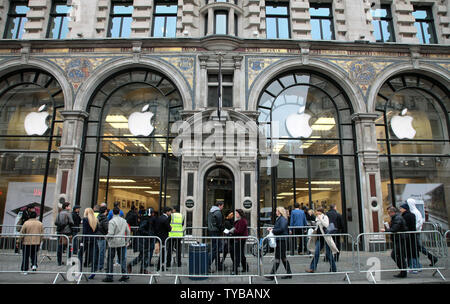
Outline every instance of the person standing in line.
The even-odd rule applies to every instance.
[[[122,275],[119,281],[128,281],[130,276],[127,276],[126,254],[127,240],[127,236],[131,235],[130,229],[125,219],[120,216],[120,210],[117,206],[113,210],[113,218],[109,221],[108,228],[108,233],[106,237],[108,242],[107,274],[103,282],[113,282],[113,275],[111,274],[113,271],[113,264],[116,253],[117,253],[120,263],[121,267]]]
[[[329,219],[329,222],[334,224],[335,229],[334,234],[346,233],[345,232],[345,228],[342,216],[337,210],[337,208],[335,204],[330,204],[330,209],[326,214]],[[339,251],[341,250],[341,246],[340,237],[338,236],[332,236],[333,240],[336,245],[336,246]],[[335,254],[335,261],[338,262],[340,253],[339,252]]]
[[[405,234],[406,244],[406,251],[408,267],[412,269],[412,273],[417,274],[418,272],[416,269],[418,252],[417,249],[416,233],[409,233]],[[402,216],[405,221],[407,227],[407,231],[412,232],[416,232],[416,220],[415,215],[410,212],[408,203],[405,203],[400,206],[399,210]]]
[[[84,212],[84,216],[82,220],[82,230],[83,238],[82,236],[83,252],[84,257],[85,255],[84,267],[88,267],[91,266],[92,272],[95,272],[94,258],[97,254],[97,241],[98,237],[95,235],[98,235],[98,221],[94,214],[93,208],[86,208]]]
[[[78,252],[80,239],[74,237],[80,233],[81,229],[82,218],[81,217],[79,213],[80,213],[80,206],[76,205],[72,208],[72,218],[74,223],[72,227],[72,239],[76,238],[74,239],[77,241],[73,243],[73,247],[72,252],[75,256],[76,255],[80,252]],[[81,258],[82,253],[80,253],[79,257]]]
[[[118,208],[119,210],[119,216],[123,218],[124,217],[124,213],[120,208],[120,202],[114,202],[114,208]],[[113,210],[110,210],[107,217],[108,221],[110,221],[113,217],[114,213],[113,215]]]
[[[316,271],[320,256],[320,253],[325,245],[325,254],[330,264],[331,268],[331,272],[337,272],[336,266],[333,255],[334,254],[339,252],[333,240],[330,236],[325,236],[325,235],[330,224],[329,219],[324,213],[324,209],[320,206],[316,211],[316,227],[312,236],[308,242],[308,250],[315,253],[312,262],[311,260],[310,268],[305,271],[309,273],[313,273]]]
[[[212,237],[211,242],[211,254],[209,258],[209,272],[212,272],[211,266],[214,261],[216,265],[216,270],[221,271],[223,270],[223,265],[221,264],[220,253],[220,248],[221,244],[220,239],[216,238],[217,237],[222,236],[223,230],[224,230],[223,225],[223,217],[222,212],[224,205],[224,201],[217,201],[215,205],[211,207],[211,208],[208,214],[208,236]]]
[[[65,246],[68,246],[67,239],[68,239],[70,245],[73,235],[72,227],[74,223],[72,216],[70,212],[70,203],[66,202],[62,204],[62,208],[56,219],[55,223],[56,229],[58,234],[66,236],[67,237],[59,237],[58,239],[57,256],[57,260],[58,266],[62,266],[62,256]],[[71,255],[69,250],[69,252],[69,258]]]
[[[171,230],[169,233],[169,237],[171,237],[174,239],[170,239],[168,243],[167,254],[167,267],[171,267],[172,253],[174,247],[176,251],[177,266],[180,267],[182,266],[181,257],[182,253],[182,249],[181,242],[184,235],[183,229],[184,221],[182,214],[177,212],[175,208],[172,208],[171,219],[170,226],[171,224]]]
[[[241,209],[236,209],[236,220],[233,227],[229,233],[234,236],[241,236],[244,238],[234,238],[232,243],[233,243],[232,249],[233,259],[232,257],[233,263],[233,275],[238,275],[238,267],[240,263],[242,267],[242,272],[248,272],[249,268],[245,255],[245,245],[248,235],[248,223],[245,217],[245,212]]]
[[[167,255],[165,245],[167,239],[171,230],[171,226],[170,224],[171,218],[172,208],[166,206],[163,209],[163,214],[158,217],[155,223],[156,232],[156,236],[160,238],[161,241],[160,246],[160,259],[158,259],[157,270],[159,272],[161,268],[164,272],[166,269],[165,265],[167,261],[166,262]],[[161,265],[162,262],[162,267]]]
[[[419,253],[421,253],[427,256],[430,261],[430,266],[434,266],[438,262],[438,258],[432,255],[421,242],[421,234],[417,234],[416,238],[418,251],[417,258],[415,268],[422,268],[422,265],[420,264]],[[424,219],[421,213],[417,208],[416,206],[416,202],[413,198],[409,198],[408,200],[407,198],[407,203],[410,209],[410,212],[414,214],[416,218],[416,231],[422,231],[422,227],[424,222]]]
[[[391,218],[390,228],[384,229],[380,229],[381,232],[389,232],[394,233],[393,238],[392,236],[393,249],[391,253],[391,258],[396,262],[397,266],[400,270],[400,273],[393,276],[399,278],[407,278],[407,271],[405,270],[407,266],[406,259],[405,261],[406,256],[405,235],[401,233],[407,231],[406,223],[402,216],[398,212],[397,208],[393,207],[388,207],[388,213]]]
[[[314,212],[314,211],[311,207],[311,209],[306,208],[306,213],[305,213],[308,226],[314,226],[316,225],[315,220],[316,222],[316,218]]]
[[[109,221],[107,220],[107,216],[108,212],[106,206],[102,206],[99,210],[99,213],[97,217],[98,224],[97,235],[97,240],[96,244],[97,246],[94,257],[94,267],[93,272],[102,271],[104,266],[105,255],[106,247],[106,241],[105,237],[108,233],[108,229]],[[94,279],[95,274],[91,274],[88,279]]]
[[[222,259],[221,264],[224,265],[226,257],[227,257],[228,253],[230,253],[231,258],[234,265],[233,247],[232,246],[233,244],[232,240],[228,239],[224,241],[223,255]],[[234,212],[232,211],[228,211],[230,212],[224,213],[228,215],[225,217],[224,224],[224,229],[228,230],[229,231],[233,228],[234,224]]]
[[[272,269],[271,274],[275,274],[280,264],[280,259],[283,264],[285,268],[288,275],[281,278],[289,279],[293,277],[289,274],[292,274],[289,262],[286,257],[287,241],[286,237],[283,236],[289,236],[289,231],[288,224],[287,215],[286,211],[284,207],[276,207],[276,216],[277,216],[274,227],[267,228],[268,232],[272,231],[275,236],[281,236],[276,238],[275,257],[274,264]],[[266,279],[274,280],[274,276],[270,276]]]
[[[20,231],[20,238],[22,241],[22,247],[23,257],[21,266],[21,270],[25,276],[29,268],[29,261],[31,258],[32,270],[36,272],[37,266],[37,254],[40,245],[42,241],[44,231],[42,223],[36,219],[37,215],[35,211],[31,211],[28,215],[28,220],[24,222]]]
[[[294,228],[297,227],[303,227],[307,226],[306,216],[303,210],[300,209],[300,205],[296,202],[294,204],[294,209],[291,213],[290,224],[291,227],[295,227],[290,231],[290,234],[295,235],[301,235],[299,236],[305,235],[305,228]],[[297,238],[289,238],[292,242],[291,251],[291,255],[294,255],[294,251],[297,247]],[[304,246],[303,244],[305,243],[302,236],[299,239],[298,251],[297,249],[299,256],[303,250]]]

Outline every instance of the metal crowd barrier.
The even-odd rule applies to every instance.
[[[339,274],[344,275],[344,279],[351,283],[349,274],[355,273],[355,258],[354,243],[352,235],[348,234],[326,234],[325,238],[333,240],[340,253],[328,255],[326,254],[328,245],[322,235],[314,235],[317,241],[323,244],[317,258],[316,252],[312,252],[303,246],[308,243],[312,236],[304,235],[275,235],[276,247],[267,251],[264,255],[264,251],[260,251],[261,271],[261,276],[274,280],[278,285],[278,277],[290,278],[292,276],[329,275]],[[287,254],[289,243],[298,245],[299,252],[296,250],[292,256]],[[272,236],[265,236],[262,241],[265,247],[269,247],[269,240]],[[290,274],[283,262],[284,256],[289,263]],[[333,270],[331,265],[334,261],[336,268]],[[270,263],[265,262],[266,259],[270,259]],[[315,248],[317,243],[311,244]],[[311,269],[315,272],[306,272]],[[277,257],[279,261],[278,267],[275,263],[278,263]],[[318,261],[314,266],[314,260]]]
[[[160,237],[152,236],[118,236],[90,235],[75,235],[72,241],[72,248],[77,249],[73,254],[77,258],[79,267],[75,272],[78,276],[77,284],[83,277],[88,281],[95,278],[96,275],[100,275],[104,278],[108,277],[121,276],[121,279],[132,276],[139,277],[150,277],[149,284],[151,284],[155,278],[161,276],[162,271],[157,267],[161,265],[161,254],[155,254],[155,247],[156,243],[161,243]],[[111,245],[115,242],[120,242],[123,241],[125,246],[115,247],[121,244]]]
[[[2,235],[7,234],[15,234],[13,233],[19,234],[20,231],[22,227],[22,225],[0,225],[0,232]],[[47,226],[45,227],[44,228],[44,234],[56,234],[56,226]]]
[[[444,233],[444,237],[443,237],[445,244],[447,252],[447,255],[446,268],[448,271],[450,264],[450,254],[448,252],[448,248],[450,244],[450,230],[448,230]]]
[[[64,276],[68,274],[67,268],[70,252],[70,238],[64,235],[48,234],[10,234],[2,233],[0,236],[0,273],[47,274],[56,274],[53,283],[55,283],[60,275],[64,280],[71,279]],[[24,238],[29,238],[32,237],[41,237],[39,245],[24,245]],[[59,260],[57,254],[60,253]],[[34,265],[37,269],[32,269]]]
[[[439,260],[447,258],[447,249],[444,245],[442,235],[437,231],[420,231],[418,232],[407,232],[391,233],[387,232],[371,233],[361,233],[357,238],[358,265],[360,273],[366,273],[367,280],[371,280],[375,283],[381,279],[381,273],[386,272],[399,272],[404,275],[410,272],[414,273],[426,270],[434,270],[433,277],[437,272],[444,281],[445,278],[440,271],[445,268],[437,265]]]
[[[259,275],[259,256],[253,256],[247,243],[257,244],[258,240],[252,236],[207,237],[203,236],[187,237],[170,237],[165,240],[165,252],[162,252],[163,263],[167,266],[163,276],[175,277],[175,283],[180,282],[182,277],[188,277],[193,280],[201,280],[214,277],[248,277],[251,284],[252,278]],[[182,252],[189,252],[189,258],[186,264],[178,255],[182,256]],[[174,255],[173,248],[176,248]],[[233,261],[237,262],[236,266]],[[188,238],[189,242],[185,242]]]

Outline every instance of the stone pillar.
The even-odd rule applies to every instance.
[[[417,31],[416,27],[414,25],[415,19],[413,15],[413,6],[409,0],[403,0],[401,1],[395,1],[392,5],[392,10],[394,26],[395,31],[396,35],[396,42],[403,43],[419,43],[419,39],[416,37]]]
[[[72,10],[70,14],[71,18],[68,25],[69,31],[67,38],[70,39],[80,39],[84,38],[86,39],[100,37],[96,35],[97,31],[97,27],[102,27],[97,23],[99,22],[105,26],[109,15],[109,7],[107,2],[103,1],[101,6],[97,7],[98,0],[83,1],[79,0],[71,0]],[[106,37],[106,33],[105,35],[102,37]]]
[[[291,17],[290,19],[292,39],[311,39],[311,27],[309,10],[310,6],[308,0],[302,0],[298,1],[290,1],[290,13]]]
[[[208,89],[207,85],[208,81],[207,76],[207,62],[210,56],[206,55],[200,55],[198,56],[200,65],[199,67],[198,80],[196,83],[197,96],[198,96],[196,104],[196,108],[199,109],[206,109],[207,107]]]
[[[78,186],[77,183],[78,170],[80,158],[84,121],[88,118],[88,113],[83,111],[73,111],[61,111],[61,115],[64,117],[63,132],[61,141],[61,145],[59,149],[59,160],[56,181],[55,201],[54,210],[57,211],[57,205],[62,198],[66,201],[70,202],[73,206],[75,199]],[[84,208],[91,206],[82,206]]]
[[[23,39],[41,39],[46,38],[46,33],[49,21],[49,16],[52,4],[50,0],[29,0],[28,5],[30,9],[26,15],[28,20],[24,27],[25,31],[23,35]]]
[[[358,143],[358,149],[357,153],[359,157],[360,163],[359,162],[361,181],[361,195],[363,218],[364,232],[379,232],[383,225],[383,205],[381,189],[381,180],[378,153],[375,121],[378,117],[378,113],[356,113],[352,115],[355,126]]]
[[[208,18],[207,22],[208,26],[206,35],[210,35],[214,34],[214,12],[213,8],[209,8],[208,11]]]
[[[133,0],[133,11],[132,16],[133,20],[131,26],[131,38],[140,38],[151,37],[153,29],[152,24],[153,0]]]

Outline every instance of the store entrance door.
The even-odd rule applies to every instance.
[[[220,201],[224,201],[224,207],[222,212],[225,218],[227,212],[234,211],[235,206],[234,197],[234,176],[232,172],[227,168],[222,166],[216,166],[211,168],[206,172],[204,182],[204,197],[203,220],[203,227],[207,227],[207,222],[208,214],[211,208],[216,202]]]

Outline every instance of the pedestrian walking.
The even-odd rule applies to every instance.
[[[416,206],[416,202],[413,198],[409,198],[408,200],[407,198],[407,203],[410,209],[410,212],[414,214],[416,218],[416,231],[422,231],[422,227],[424,222],[424,219],[421,213],[417,208]],[[417,234],[416,239],[418,252],[423,254],[427,256],[427,257],[430,261],[430,266],[434,266],[438,262],[438,258],[430,253],[423,244],[421,240],[421,234]],[[422,267],[421,263],[420,265],[419,253],[416,260],[417,264],[412,267],[421,269]]]
[[[162,215],[158,217],[155,223],[156,232],[156,236],[161,240],[159,253],[161,258],[158,261],[157,270],[158,272],[162,268],[163,271],[167,268],[165,267],[166,263],[166,251],[165,244],[171,230],[170,222],[171,220],[170,216],[172,212],[172,208],[168,207],[164,207]],[[161,265],[162,262],[162,267]]]
[[[275,259],[271,274],[275,274],[280,264],[280,259],[283,264],[285,268],[288,275],[281,278],[285,279],[289,279],[293,277],[289,274],[292,274],[289,262],[286,257],[287,241],[286,236],[290,235],[289,234],[287,215],[286,211],[284,207],[276,207],[276,216],[277,216],[274,227],[267,228],[268,231],[273,233],[276,237]],[[268,279],[270,280],[274,280],[274,276],[269,276]]]
[[[117,254],[120,262],[122,275],[119,281],[128,281],[130,277],[126,275],[127,273],[126,257],[127,237],[131,234],[130,229],[125,219],[120,216],[120,209],[116,206],[113,210],[113,218],[109,221],[108,228],[108,233],[106,237],[108,243],[108,247],[107,270],[106,269],[107,274],[103,282],[113,282],[113,264],[116,253]]]
[[[307,226],[306,216],[303,210],[300,209],[300,205],[296,201],[294,204],[294,209],[291,213],[290,224],[291,228],[290,235],[297,235],[302,236],[306,234],[305,228],[300,228]],[[304,237],[299,237],[298,239],[294,237],[290,239],[292,243],[291,250],[291,255],[294,255],[294,252],[297,248],[297,253],[300,254],[305,251],[306,247],[306,243],[303,238]],[[297,246],[297,240],[299,244]]]
[[[170,239],[167,245],[168,246],[167,251],[167,267],[171,267],[172,252],[175,248],[177,266],[180,267],[182,266],[181,257],[182,253],[182,249],[181,242],[184,235],[183,229],[184,223],[184,219],[181,213],[178,213],[174,207],[171,214],[171,220],[170,222],[171,230],[169,234]]]
[[[30,211],[28,215],[28,219],[24,222],[20,231],[20,239],[22,243],[22,250],[23,256],[21,266],[21,270],[25,276],[28,272],[29,266],[29,261],[31,258],[32,271],[36,271],[38,266],[37,263],[37,255],[40,245],[42,241],[44,232],[42,223],[36,219],[37,215],[35,211]]]
[[[406,252],[408,267],[412,269],[411,271],[417,275],[418,271],[412,268],[416,268],[418,253],[417,246],[416,233],[409,233],[405,234],[406,248]],[[399,210],[402,216],[405,221],[408,232],[416,232],[416,220],[415,215],[410,212],[409,206],[406,202],[400,206]]]
[[[233,227],[229,233],[234,236],[242,236],[242,238],[233,238],[232,246],[233,250],[232,249],[233,270],[232,275],[238,275],[238,268],[241,263],[242,272],[248,272],[249,268],[245,255],[245,245],[248,235],[248,223],[243,210],[241,209],[237,209],[235,215],[236,213],[236,220]]]
[[[56,219],[55,223],[57,234],[62,235],[67,237],[58,237],[57,260],[58,266],[62,266],[62,255],[69,242],[70,245],[73,235],[72,226],[73,228],[74,222],[72,216],[70,212],[70,203],[66,202],[62,204],[62,208]],[[69,258],[71,255],[70,250],[69,252]]]
[[[217,237],[222,236],[223,230],[224,230],[223,223],[223,217],[222,212],[224,205],[224,201],[217,201],[215,205],[211,207],[211,208],[208,214],[208,236],[212,237],[211,242],[211,253],[209,259],[209,272],[212,272],[211,266],[213,262],[215,262],[216,270],[221,271],[223,270],[223,266],[221,262],[220,254],[222,243]]]
[[[320,256],[321,251],[325,246],[325,255],[330,264],[330,272],[336,272],[337,269],[333,255],[339,252],[331,236],[326,236],[330,224],[328,216],[324,214],[324,209],[320,206],[316,211],[316,218],[315,216],[316,225],[315,229],[312,235],[307,244],[308,250],[315,253],[312,262],[311,260],[310,268],[305,271],[309,273],[313,273],[316,271]]]
[[[94,212],[92,208],[86,208],[84,212],[84,216],[82,220],[82,235],[83,233],[82,242],[82,255],[84,255],[84,262],[83,267],[91,267],[92,272],[95,272],[94,257],[97,256],[97,242],[98,236],[97,238],[98,232],[98,220],[95,216]],[[79,261],[83,261],[82,257]]]
[[[153,208],[148,208],[145,212],[141,218],[138,233],[139,238],[137,243],[138,245],[139,255],[130,263],[127,266],[128,273],[132,273],[132,267],[140,263],[140,274],[148,274],[147,267],[152,266],[151,262],[155,245],[155,239],[150,237],[155,237],[155,223],[156,217],[154,216],[154,212]]]
[[[395,207],[388,207],[388,213],[391,218],[390,226],[385,229],[380,229],[381,232],[390,232],[394,234],[392,238],[393,248],[391,254],[391,258],[396,262],[397,266],[400,270],[400,273],[393,276],[399,278],[406,278],[407,276],[406,266],[407,268],[406,257],[405,234],[401,233],[407,231],[406,222]]]

